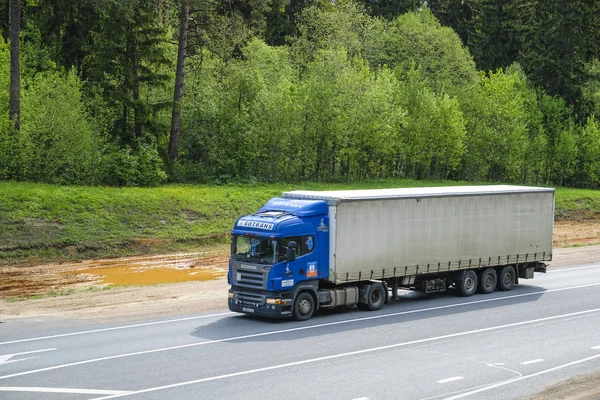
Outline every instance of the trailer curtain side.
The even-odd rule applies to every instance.
[[[423,274],[481,267],[551,260],[554,204],[554,189],[520,187],[516,186],[486,186],[445,188],[401,189],[384,190],[379,197],[377,191],[337,192],[287,192],[284,197],[319,198],[329,201],[330,233],[330,273],[328,281],[339,283]]]

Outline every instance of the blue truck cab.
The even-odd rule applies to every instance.
[[[315,305],[314,301],[304,301],[295,297],[302,293],[312,295],[316,298],[320,280],[326,279],[328,275],[329,239],[328,229],[329,223],[327,202],[323,200],[303,200],[279,198],[273,198],[255,213],[238,219],[232,232],[231,255],[229,262],[228,281],[230,286],[228,304],[230,310],[264,317],[293,317],[292,304],[300,300],[300,315],[295,315],[296,319],[303,319],[301,315],[312,315]]]

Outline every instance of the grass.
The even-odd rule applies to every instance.
[[[52,289],[47,292],[43,293],[26,296],[10,296],[5,300],[10,303],[21,301],[41,299],[45,298],[67,296],[75,293],[75,289],[71,288],[66,288],[68,289],[58,290]]]
[[[268,199],[288,190],[304,189],[313,190],[362,189],[392,187],[404,187],[458,185],[468,183],[447,181],[374,180],[360,183],[310,183],[294,184],[216,185],[170,185],[154,188],[117,188],[51,185],[30,183],[0,182],[0,263],[6,264],[151,253],[195,250],[198,245],[224,241],[237,218],[255,211]],[[600,191],[558,188],[556,192],[556,218],[570,219],[587,218],[600,216]]]

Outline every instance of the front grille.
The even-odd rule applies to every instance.
[[[236,286],[257,289],[266,289],[269,270],[270,266],[263,265],[243,264],[234,262],[232,265],[232,274],[231,278],[232,286]]]
[[[240,292],[234,292],[234,300],[239,304],[253,306],[263,306],[265,303],[265,296],[256,294]]]
[[[247,271],[236,271],[237,285],[244,286],[256,288],[262,288],[263,280],[264,280],[264,276],[263,272]]]

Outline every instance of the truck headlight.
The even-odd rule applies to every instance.
[[[278,305],[281,304],[281,299],[279,298],[266,298],[266,303],[269,304],[274,304]]]
[[[229,291],[231,292],[228,292],[228,297],[229,299],[233,299],[234,297],[234,296],[233,292]]]

